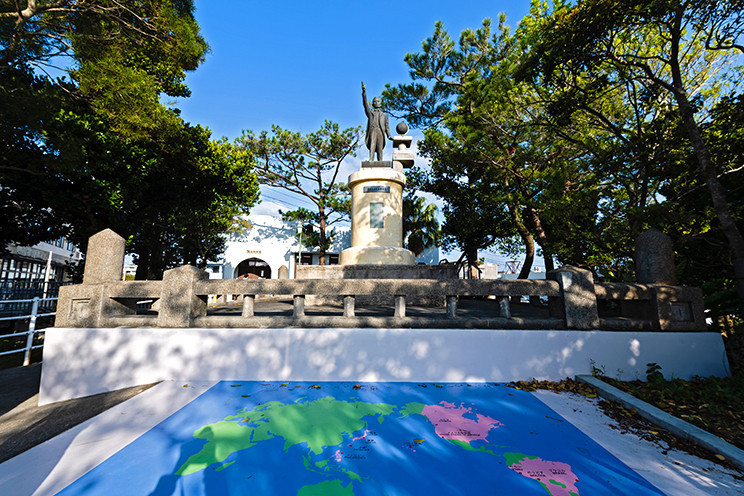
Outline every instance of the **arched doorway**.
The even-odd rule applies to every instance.
[[[250,278],[257,277],[265,279],[271,279],[271,268],[265,261],[255,258],[251,258],[242,261],[238,266],[235,272],[235,278]]]

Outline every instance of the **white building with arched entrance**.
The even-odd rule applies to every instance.
[[[299,246],[297,222],[285,222],[279,217],[253,214],[249,216],[246,229],[229,235],[222,261],[208,263],[207,269],[212,279],[228,279],[248,277],[257,277],[269,279],[286,278],[295,278],[296,264],[309,265],[320,265],[319,255],[316,248],[311,250],[304,246]],[[350,236],[349,227],[334,227],[336,234],[333,244],[326,253],[326,265],[338,264],[338,255],[340,251],[350,246]]]
[[[247,277],[258,277],[268,279],[295,278],[297,265],[320,265],[319,254],[316,248],[300,247],[298,237],[298,222],[285,222],[278,216],[253,214],[248,217],[243,230],[228,235],[225,250],[221,260],[208,263],[206,269],[212,279],[233,279]],[[349,226],[334,226],[335,239],[326,253],[326,265],[334,265],[339,263],[339,253],[350,246],[351,235]],[[435,264],[439,263],[439,248],[433,247],[428,249],[417,259],[417,263]]]

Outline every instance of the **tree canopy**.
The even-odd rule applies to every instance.
[[[251,154],[222,140],[212,141],[209,130],[184,122],[177,111],[160,104],[161,95],[188,96],[189,91],[184,83],[186,71],[195,70],[208,49],[193,15],[192,0],[162,0],[147,2],[96,0],[28,0],[24,6],[14,1],[0,1],[0,213],[0,247],[10,243],[35,244],[64,234],[84,249],[89,236],[104,228],[111,228],[128,239],[127,248],[138,264],[137,278],[158,278],[165,269],[184,263],[202,265],[219,255],[235,217],[243,214],[257,201],[258,190]],[[61,69],[68,77],[55,78]]]
[[[334,232],[330,229],[332,225],[347,218],[350,210],[350,197],[346,185],[339,181],[339,170],[345,158],[355,156],[361,134],[361,127],[341,129],[338,124],[326,120],[319,130],[306,134],[283,129],[273,125],[271,132],[263,131],[257,136],[251,131],[245,131],[235,144],[240,148],[255,155],[257,162],[255,170],[261,184],[281,188],[307,199],[314,205],[314,209],[299,208],[281,213],[284,220],[297,221],[302,225],[302,241],[304,245],[319,248],[320,264],[325,265],[326,252],[334,238]]]
[[[463,31],[457,40],[451,39],[441,23],[436,24],[433,35],[422,43],[422,51],[405,56],[413,82],[387,86],[383,102],[391,112],[424,129],[424,139],[418,147],[432,162],[422,187],[445,200],[443,235],[473,257],[478,250],[493,245],[513,250],[515,240],[521,240],[528,270],[538,241],[548,270],[554,260],[593,269],[597,277],[613,280],[633,280],[633,240],[649,226],[665,231],[674,238],[680,281],[704,286],[712,278],[702,272],[689,251],[711,242],[728,254],[710,262],[729,272],[717,289],[734,287],[733,267],[740,266],[739,243],[741,223],[737,132],[742,75],[740,67],[744,21],[742,2],[589,0],[580,2],[532,2],[530,12],[512,32],[502,16],[495,28],[487,19],[479,29]]]
[[[16,0],[0,0],[0,73],[33,70],[39,75],[57,74],[60,69],[69,75],[74,85],[65,87],[71,94],[87,100],[95,111],[106,117],[111,126],[120,134],[137,134],[156,125],[159,120],[167,119],[171,116],[159,103],[159,95],[188,96],[190,92],[184,83],[186,72],[196,69],[209,49],[193,16],[194,9],[192,0],[157,0],[142,3],[129,0],[27,0],[25,8]],[[55,81],[51,75],[46,78]]]

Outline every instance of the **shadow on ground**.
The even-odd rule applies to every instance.
[[[0,370],[0,463],[9,459],[57,435],[150,388],[154,384],[133,387],[115,391],[38,407],[38,395],[42,363],[25,367],[18,367]]]

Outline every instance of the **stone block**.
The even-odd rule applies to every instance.
[[[101,322],[103,307],[105,286],[102,284],[84,285],[64,286],[60,287],[55,320],[55,327],[99,327]]]
[[[165,271],[163,276],[162,289],[160,300],[160,308],[158,314],[158,327],[168,327],[172,328],[191,327],[193,323],[194,318],[206,315],[207,304],[205,295],[200,297],[195,292],[195,282],[202,280],[208,280],[209,274],[191,265],[185,265],[177,268]]]
[[[289,277],[289,270],[287,266],[283,265],[279,267],[278,272],[278,279],[288,279]]]
[[[655,298],[656,317],[658,321],[658,328],[663,331],[705,331],[707,327],[705,320],[702,292],[698,287],[684,287],[660,285],[651,285]]]
[[[120,236],[110,229],[106,229],[90,237],[86,253],[83,284],[96,284],[120,281],[122,279],[125,250],[125,240]]]
[[[412,143],[414,137],[410,136],[397,135],[393,137],[393,143],[394,153],[397,151],[403,151],[410,150]]]
[[[342,251],[339,258],[341,265],[345,266],[356,265],[372,265],[376,264],[382,266],[415,265],[415,255],[408,249],[396,246],[353,246]]]
[[[597,299],[595,294],[593,277],[591,271],[569,266],[566,266],[548,273],[548,278],[558,282],[561,289],[563,305],[561,309],[568,329],[599,329],[599,319],[597,307]]]

